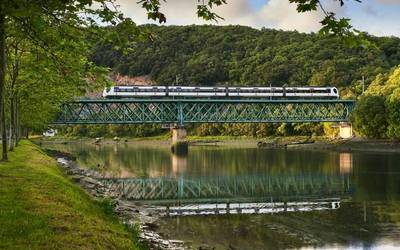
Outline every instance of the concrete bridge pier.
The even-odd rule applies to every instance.
[[[353,137],[353,132],[351,123],[343,122],[339,124],[339,137],[343,139],[348,139]]]
[[[174,144],[187,143],[186,139],[187,133],[186,129],[182,127],[176,127],[171,129],[172,131],[172,142],[173,146]]]
[[[186,139],[187,133],[186,129],[182,127],[173,127],[175,128],[171,128],[172,132],[172,142],[171,149],[172,153],[177,155],[180,156],[187,156],[188,150],[188,143]]]

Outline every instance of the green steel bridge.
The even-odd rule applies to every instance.
[[[150,123],[183,125],[193,123],[270,123],[288,122],[292,123],[303,122],[348,122],[350,114],[354,107],[355,101],[349,100],[280,100],[241,99],[239,100],[223,99],[110,99],[98,99],[94,100],[84,100],[68,102],[62,105],[61,110],[53,124],[143,124]]]
[[[312,175],[300,174],[298,175],[266,176],[213,177],[183,178],[184,177],[172,178],[149,178],[109,179],[101,179],[102,183],[110,187],[112,191],[122,198],[130,200],[151,201],[170,201],[189,202],[202,200],[206,202],[210,201],[239,200],[253,200],[270,199],[277,200],[287,198],[305,197],[318,198],[337,196],[346,196],[350,195],[353,189],[350,175]]]

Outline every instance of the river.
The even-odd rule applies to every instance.
[[[165,236],[190,242],[193,246],[212,247],[219,249],[260,249],[319,248],[339,249],[346,248],[359,249],[370,248],[383,249],[400,248],[400,154],[392,153],[354,152],[290,149],[261,149],[240,142],[223,146],[206,145],[202,146],[190,146],[188,151],[172,153],[168,143],[147,141],[94,144],[86,141],[78,141],[65,144],[43,141],[42,147],[68,152],[76,156],[78,164],[83,167],[96,169],[102,173],[105,178],[121,181],[133,185],[126,197],[169,208],[170,216],[163,218],[159,223],[159,231]]]

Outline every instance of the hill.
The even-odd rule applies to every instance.
[[[395,37],[368,37],[376,46],[368,49],[347,47],[336,37],[322,37],[317,34],[306,34],[293,31],[286,31],[267,29],[259,30],[242,26],[165,26],[147,25],[143,27],[147,29],[155,36],[153,40],[137,40],[132,52],[126,55],[112,49],[110,45],[97,46],[92,58],[95,63],[112,68],[114,72],[127,76],[136,76],[149,75],[155,83],[169,85],[175,84],[188,85],[216,85],[301,86],[307,85],[318,86],[338,86],[344,94],[350,96],[361,92],[361,86],[360,79],[365,76],[367,85],[372,82],[377,74],[387,72],[395,66],[400,64],[400,39]]]

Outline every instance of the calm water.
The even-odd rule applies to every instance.
[[[153,189],[156,182],[163,184],[162,194],[153,190],[143,192],[143,197],[159,200],[175,197],[183,203],[212,205],[229,201],[241,202],[248,201],[272,204],[283,202],[290,204],[306,201],[305,209],[275,209],[273,213],[257,214],[233,214],[177,216],[164,219],[160,226],[160,231],[171,238],[180,239],[192,242],[194,246],[205,244],[221,249],[266,249],[307,248],[400,249],[400,155],[391,153],[363,153],[291,150],[275,150],[236,146],[191,146],[188,153],[172,154],[168,144],[147,142],[96,145],[89,143],[79,142],[66,144],[43,143],[44,147],[70,152],[77,156],[77,162],[82,166],[99,169],[107,177],[150,181]],[[339,205],[323,209],[318,204],[310,208],[307,202],[320,202],[322,199],[335,199]],[[186,185],[181,194],[176,194],[179,185]],[[177,187],[174,192],[166,194],[168,185],[173,188]]]

